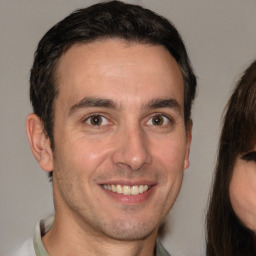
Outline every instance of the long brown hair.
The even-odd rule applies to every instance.
[[[242,76],[234,90],[227,104],[223,122],[222,130],[219,145],[219,149],[217,162],[215,170],[215,176],[211,194],[207,216],[207,256],[243,256],[256,255],[253,251],[253,233],[242,224],[236,216],[231,205],[229,195],[229,186],[233,171],[235,161],[238,154],[246,153],[254,147],[256,143],[256,61],[254,61],[247,69]]]

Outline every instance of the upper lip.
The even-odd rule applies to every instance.
[[[99,183],[102,185],[121,185],[132,186],[147,185],[151,186],[156,185],[156,182],[155,181],[143,180],[138,180],[134,181],[128,180],[114,180],[112,181],[106,181]]]

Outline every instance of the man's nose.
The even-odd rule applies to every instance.
[[[116,150],[113,157],[115,164],[123,165],[127,166],[131,170],[135,171],[139,170],[152,161],[152,157],[150,153],[150,146],[148,138],[146,133],[139,127],[129,129],[125,129],[119,134],[118,139]]]

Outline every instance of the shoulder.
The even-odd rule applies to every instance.
[[[32,238],[28,238],[30,239],[27,239],[17,251],[12,254],[8,255],[11,256],[36,256],[34,249],[33,243],[33,239]]]

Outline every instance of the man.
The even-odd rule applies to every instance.
[[[138,6],[126,4],[118,1],[110,1],[76,11],[49,30],[39,43],[31,73],[30,86],[30,95],[34,111],[27,119],[27,133],[32,151],[39,165],[52,177],[55,214],[39,223],[32,239],[27,241],[16,255],[141,255],[169,255],[156,238],[159,227],[172,206],[179,192],[183,176],[183,172],[189,165],[189,154],[192,124],[190,117],[191,106],[195,95],[196,79],[191,67],[184,45],[177,31],[170,22],[150,11]]]

